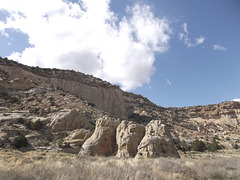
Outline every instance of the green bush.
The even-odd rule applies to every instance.
[[[31,125],[32,129],[37,130],[39,130],[43,128],[43,123],[39,120],[36,121],[31,123]]]
[[[197,151],[204,152],[202,151],[206,150],[206,147],[203,141],[199,140],[195,140],[193,141],[191,147],[192,145],[192,150]]]
[[[28,142],[26,138],[24,137],[26,136],[20,135],[16,137],[15,138],[13,142],[13,145],[17,148],[25,147],[28,146],[29,143]]]
[[[36,122],[32,122],[31,120],[26,120],[24,123],[25,126],[29,129],[35,130],[39,130],[43,128],[43,124],[40,120],[34,121]]]
[[[26,128],[31,129],[31,125],[32,121],[30,120],[25,120],[24,123],[25,127],[28,127]]]
[[[21,124],[25,124],[23,123],[25,122],[23,118],[18,118],[17,121],[17,123]]]
[[[222,148],[221,147],[219,144],[220,143],[214,140],[212,143],[207,143],[206,146],[207,150],[211,152],[214,152]]]

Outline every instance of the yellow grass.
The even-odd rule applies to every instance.
[[[192,153],[180,159],[170,158],[144,159],[121,159],[113,157],[103,158],[105,157],[77,157],[74,155],[61,153],[41,152],[37,152],[33,151],[24,153],[18,151],[0,150],[0,179],[14,180],[17,179],[41,180],[39,179],[50,180],[76,180],[84,179],[94,180],[98,179],[103,180],[111,179],[118,180],[127,179],[131,180],[138,179],[151,179],[155,180],[161,179],[165,180],[176,179],[238,179],[240,176],[240,153],[239,151],[232,153],[223,152],[215,154],[208,153],[200,154]]]

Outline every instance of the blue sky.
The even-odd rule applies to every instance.
[[[140,0],[113,1],[106,0],[96,1],[92,0],[68,1],[54,0],[50,1],[44,0],[34,3],[29,0],[24,0],[20,2],[16,0],[1,2],[0,9],[0,56],[9,58],[28,65],[44,67],[53,67],[67,69],[72,69],[97,76],[120,86],[125,90],[143,95],[158,105],[169,107],[177,107],[212,104],[230,100],[240,98],[240,20],[240,0],[181,0]]]

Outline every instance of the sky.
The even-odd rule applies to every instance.
[[[180,107],[211,104],[232,100],[240,101],[240,0],[234,0],[141,0],[45,0],[0,0],[0,56],[5,57],[30,66],[37,66],[47,68],[57,68],[74,70],[93,75],[107,81],[120,86],[123,90],[142,95],[158,105],[166,107]]]

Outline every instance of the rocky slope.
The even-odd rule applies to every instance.
[[[240,118],[240,103],[231,101],[213,105],[188,107],[182,108],[166,108],[158,106],[140,95],[124,92],[118,87],[94,77],[70,70],[44,69],[37,67],[31,67],[25,66],[10,60],[0,58],[0,147],[9,148],[14,147],[15,138],[20,135],[24,135],[29,143],[27,147],[22,149],[48,150],[63,151],[82,154],[110,156],[108,155],[116,155],[119,157],[151,157],[168,156],[179,157],[176,149],[184,151],[190,149],[191,142],[196,138],[208,142],[216,139],[226,148],[237,148],[240,144],[240,130],[239,126]]]

